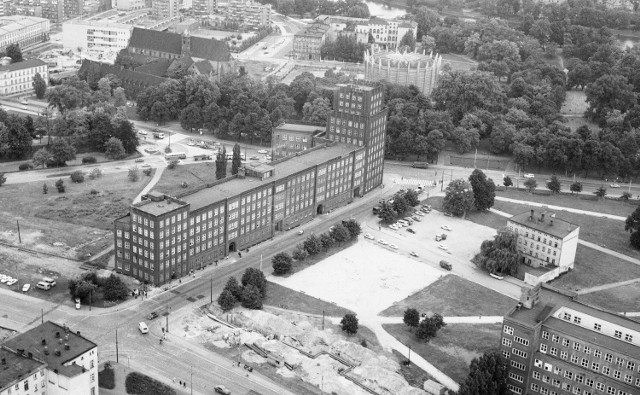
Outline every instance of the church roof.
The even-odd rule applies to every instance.
[[[181,55],[182,47],[182,38],[181,34],[151,30],[134,27],[130,40],[129,47],[142,48],[162,52]]]
[[[210,38],[211,39],[191,36],[191,55],[192,57],[214,61],[228,61],[232,58],[230,52],[225,42]]]

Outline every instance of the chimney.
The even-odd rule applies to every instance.
[[[545,215],[544,213],[541,213],[540,219],[541,220],[539,221],[544,223]]]
[[[44,353],[45,355],[49,355],[48,347],[46,345],[44,348]]]
[[[60,331],[56,332],[55,336],[56,338],[60,338],[60,332],[58,332]]]
[[[79,331],[77,331],[77,336],[81,336],[81,332]]]
[[[68,344],[66,343],[65,342],[64,348],[65,350],[69,350],[70,348]]]
[[[32,352],[28,352],[28,356],[29,358],[33,358],[33,356]]]
[[[1,363],[3,364],[1,365],[6,365],[6,358],[2,358]]]
[[[534,211],[532,208],[530,211],[530,215],[529,220],[530,222],[533,221],[534,215]]]
[[[59,338],[59,344],[62,344],[63,343],[63,339],[61,338]]]
[[[41,343],[42,345],[46,345],[47,344],[46,339],[42,339]]]
[[[56,349],[54,352],[54,353],[56,356],[60,356],[61,354],[61,352],[60,351]]]

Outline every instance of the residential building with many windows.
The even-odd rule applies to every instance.
[[[64,49],[73,49],[80,48],[84,51],[91,50],[106,50],[119,51],[128,47],[133,26],[128,24],[122,24],[109,22],[82,20],[66,21],[62,26],[62,40]]]
[[[16,63],[11,63],[11,58],[5,57],[0,60],[0,95],[8,95],[25,92],[33,92],[33,78],[38,72],[47,84],[49,79],[48,72],[48,66],[44,61],[37,59],[31,59]]]
[[[329,25],[322,23],[316,22],[304,29],[296,33],[295,32],[293,43],[293,58],[301,60],[321,60],[321,49],[325,42],[328,31],[330,27]]]
[[[55,23],[60,23],[66,19],[77,16],[82,14],[84,5],[83,0],[17,0],[7,5],[5,2],[5,13],[12,15],[19,15],[32,16],[46,18]]]
[[[524,281],[532,285],[544,281],[548,281],[569,270],[573,269],[579,236],[580,227],[556,217],[556,213],[546,210],[540,212],[537,216],[533,209],[528,212],[521,213],[513,216],[507,220],[507,227],[518,235],[517,249],[522,255],[522,263],[538,270],[527,271]]]
[[[162,19],[168,19],[178,17],[179,1],[177,0],[152,0],[152,14],[155,18]]]
[[[635,395],[640,393],[640,324],[617,313],[590,306],[577,300],[575,293],[554,288],[545,284],[540,284],[532,288],[525,288],[520,301],[504,318],[500,349],[510,365],[508,388],[511,394],[573,395]]]
[[[378,146],[371,148],[367,145],[384,141],[385,128],[379,121],[385,122],[387,110],[382,107],[383,87],[372,87],[362,83],[357,85],[340,85],[335,95],[336,104],[332,116],[335,120],[333,130],[327,125],[327,134],[334,137],[329,141],[267,164],[250,164],[240,169],[238,174],[201,187],[195,191],[172,197],[160,192],[151,192],[148,200],[132,205],[129,214],[114,221],[115,264],[118,271],[155,285],[161,285],[227,256],[231,252],[239,251],[271,238],[277,234],[309,221],[318,215],[348,203],[382,183],[382,160],[377,160],[383,149]],[[352,112],[345,103],[357,103]]]
[[[50,29],[50,22],[48,19],[31,16],[23,16],[16,15],[0,17],[0,47],[5,48],[11,44],[17,43],[22,49],[31,45],[47,41],[49,37]]]
[[[272,154],[274,159],[278,159],[303,151],[307,150],[314,146],[314,137],[319,137],[325,133],[325,126],[285,123],[274,128],[272,135]]]
[[[72,332],[67,326],[63,326],[47,321],[40,325],[5,341],[0,348],[1,364],[9,367],[6,369],[0,366],[0,395],[98,395],[98,349],[96,344],[81,336],[80,332]],[[15,364],[9,366],[10,361]]]

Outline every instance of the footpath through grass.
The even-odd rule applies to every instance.
[[[389,333],[416,353],[460,384],[465,381],[469,373],[469,365],[472,359],[480,356],[484,353],[498,348],[501,334],[502,324],[449,324],[440,330],[435,338],[428,343],[417,339],[414,332],[410,332],[407,326],[403,324],[387,324],[382,327]]]
[[[438,313],[444,316],[503,316],[516,305],[516,301],[492,290],[454,275],[446,275],[430,285],[401,301],[395,303],[380,314],[384,316],[403,316],[406,309],[415,308],[421,313],[433,314]]]
[[[606,309],[616,312],[636,312],[640,311],[640,306],[638,302],[640,299],[640,283],[636,283],[627,285],[579,296],[578,299],[586,303],[599,306]]]

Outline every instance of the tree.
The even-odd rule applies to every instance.
[[[524,181],[524,185],[528,190],[530,192],[537,188],[537,181],[533,178],[528,178],[528,179]]]
[[[236,143],[233,148],[233,154],[231,168],[231,173],[232,175],[236,175],[242,163],[241,162],[241,149],[240,144]]]
[[[450,182],[445,191],[445,197],[443,203],[443,207],[444,211],[453,214],[453,215],[465,217],[467,212],[473,207],[474,201],[474,195],[470,184],[463,179],[458,179]]]
[[[36,73],[33,78],[32,87],[33,85],[35,95],[39,99],[43,99],[45,95],[46,89],[46,82],[39,73]]]
[[[336,224],[330,232],[330,235],[338,244],[339,245],[343,242],[348,240],[350,236],[349,232],[345,226],[341,224]]]
[[[95,293],[97,286],[92,282],[85,279],[73,279],[69,281],[69,287],[70,293],[73,298],[79,298],[84,301],[90,294]]]
[[[632,233],[630,237],[630,241],[631,245],[637,249],[640,249],[640,231],[636,231]]]
[[[325,251],[331,248],[335,243],[334,239],[328,233],[324,233],[320,235],[320,239],[322,246],[325,250]]]
[[[412,30],[408,30],[402,38],[399,44],[399,47],[407,46],[409,47],[409,51],[413,51],[415,49],[416,43],[416,39],[414,35]]]
[[[418,327],[418,326],[420,322],[420,315],[417,309],[411,308],[405,310],[404,315],[403,321],[406,325],[410,327],[410,329]]]
[[[118,87],[114,90],[113,95],[113,103],[115,107],[122,107],[126,105],[127,103],[127,99],[126,94],[124,88],[120,87]]]
[[[420,201],[418,197],[418,193],[414,190],[413,189],[409,189],[404,193],[404,198],[408,205],[412,207],[415,207],[420,204]]]
[[[606,196],[607,188],[603,186],[600,186],[597,190],[596,188],[595,195],[598,196],[599,198],[603,198]]]
[[[59,193],[64,193],[66,188],[62,179],[58,179],[60,180],[57,180],[55,184],[54,184],[57,189]]]
[[[128,177],[129,181],[133,182],[137,182],[138,181],[140,176],[139,173],[137,166],[132,166],[134,167],[129,168],[128,173]]]
[[[121,140],[115,137],[111,137],[105,144],[105,155],[107,158],[116,160],[126,158],[126,153]]]
[[[578,193],[582,192],[583,188],[583,186],[581,182],[575,181],[577,182],[573,182],[570,186],[570,191],[573,193]]]
[[[67,161],[76,159],[76,151],[74,147],[64,138],[58,138],[53,141],[48,150],[52,157],[52,165],[59,166],[65,166]]]
[[[48,192],[48,187],[46,183],[43,183],[43,194],[47,194]]]
[[[419,323],[418,328],[416,332],[416,337],[421,340],[428,342],[437,335],[438,328],[435,322],[429,318],[425,318]]]
[[[13,114],[6,116],[5,112],[1,110],[0,115],[0,142],[0,157],[3,157],[11,159],[18,159],[23,157],[30,153],[32,149],[32,137],[27,130],[22,119],[18,116]]]
[[[222,151],[217,154],[216,161],[216,179],[222,179],[226,177],[227,158],[226,157],[226,149],[227,148],[223,147]]]
[[[242,288],[235,277],[231,276],[228,280],[224,288],[224,290],[228,290],[234,297],[236,300],[240,300],[242,296]]]
[[[6,56],[10,57],[11,59],[11,63],[13,63],[22,62],[23,60],[22,52],[18,43],[13,43],[15,44],[10,44],[6,49]]]
[[[629,109],[633,107],[636,102],[636,96],[633,90],[633,86],[629,84],[624,76],[607,74],[597,79],[596,81],[588,85],[585,91],[589,105],[586,115],[598,122],[603,122],[607,114],[613,110],[619,110],[624,113]]]
[[[70,176],[71,180],[76,183],[82,183],[84,180],[84,174],[81,170],[77,170],[77,171],[72,172]]]
[[[341,325],[341,329],[346,332],[350,335],[357,333],[358,329],[358,320],[355,314],[351,314],[349,313],[344,315],[340,323]]]
[[[180,123],[182,128],[190,131],[194,129],[202,127],[204,120],[201,109],[196,103],[191,103],[181,111],[180,116]]]
[[[7,179],[6,178],[5,173],[0,172],[0,186],[1,186],[5,183]]]
[[[508,393],[507,386],[509,367],[508,361],[501,356],[499,351],[493,351],[483,355],[479,358],[474,358],[471,363],[469,368],[470,372],[464,383],[459,387],[458,395],[469,395],[486,394],[505,395]]]
[[[557,176],[556,175],[552,175],[550,179],[546,184],[547,188],[548,189],[554,193],[560,193],[561,189],[561,184]]]
[[[475,169],[470,176],[469,180],[472,187],[474,199],[474,204],[477,210],[482,211],[487,210],[494,205],[495,195],[495,185],[492,179],[488,179],[482,170],[478,169]]]
[[[395,213],[396,212],[398,216],[402,216],[408,211],[410,207],[408,203],[403,194],[399,193],[395,194],[393,200],[392,206]]]
[[[292,258],[299,262],[303,261],[308,255],[307,251],[305,249],[303,244],[302,243],[297,245],[292,254]]]
[[[500,230],[493,240],[485,240],[481,245],[481,249],[476,259],[476,264],[481,268],[491,273],[516,274],[520,260],[520,254],[517,248],[517,234],[506,230]]]
[[[361,235],[362,229],[361,231],[361,226],[355,219],[351,219],[347,221],[344,221],[342,223],[348,231],[351,238],[357,238],[360,233]]]
[[[265,277],[263,272],[258,269],[254,268],[247,268],[243,274],[241,278],[241,284],[245,287],[248,285],[253,285],[257,287],[260,291],[263,297],[266,295],[266,289],[267,281]]]
[[[272,261],[272,266],[276,275],[281,275],[286,274],[290,272],[292,267],[292,259],[290,255],[285,252],[281,252],[273,256]]]
[[[315,255],[319,253],[321,251],[322,245],[321,239],[319,238],[314,234],[308,236],[304,242],[304,248],[309,255]]]
[[[329,100],[325,98],[315,98],[312,102],[308,102],[304,104],[302,112],[303,112],[303,121],[318,123],[325,123],[331,110],[331,104]]]
[[[33,163],[35,167],[42,166],[44,167],[45,165],[53,160],[53,156],[46,148],[45,146],[34,153],[33,158]]]
[[[393,209],[392,205],[385,201],[380,204],[380,209],[378,215],[378,217],[384,221],[386,223],[390,223],[395,222],[396,219],[398,215]]]
[[[119,277],[112,273],[104,282],[103,289],[103,295],[104,299],[109,301],[126,300],[128,295],[128,289],[125,283]]]
[[[226,311],[230,310],[234,307],[237,300],[234,296],[229,290],[225,289],[224,289],[219,296],[217,300],[217,302],[221,309],[226,312]]]
[[[252,284],[249,284],[244,287],[242,294],[242,306],[246,308],[253,309],[262,309],[263,304],[262,303],[262,296],[259,288]]]
[[[513,184],[513,182],[510,176],[505,176],[503,179],[503,185],[506,187],[512,186]]]

